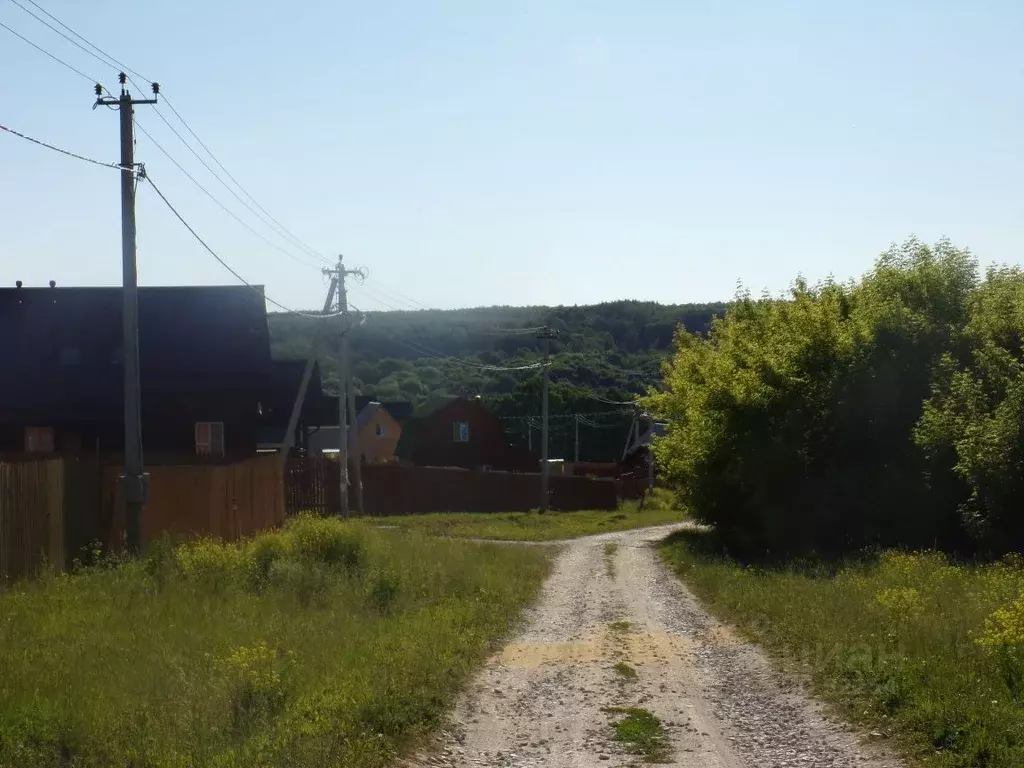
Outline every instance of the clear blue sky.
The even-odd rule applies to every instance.
[[[859,276],[889,243],[913,233],[928,241],[944,236],[972,248],[983,262],[1018,262],[1024,245],[1024,4],[1010,1],[725,2],[558,0],[253,3],[239,0],[38,0],[66,23],[147,77],[159,80],[179,111],[260,203],[316,249],[370,268],[367,289],[394,290],[430,306],[585,303],[625,298],[678,302],[727,299],[740,279],[754,290],[782,291],[798,273],[811,278]],[[120,278],[118,173],[60,157],[0,133],[0,283],[118,284]],[[117,115],[91,109],[91,86],[0,29],[0,123],[98,159],[117,160]],[[285,304],[311,308],[322,303],[323,277],[268,248],[204,197],[141,135],[137,156],[182,212],[227,260]],[[148,188],[139,188],[139,267],[142,284],[223,283],[233,280],[189,237]],[[0,19],[114,89],[116,75],[51,33],[6,0],[0,0]],[[220,199],[250,218],[154,115],[140,107],[138,120]],[[352,301],[366,310],[381,305],[357,290]]]

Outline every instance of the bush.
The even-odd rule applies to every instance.
[[[966,327],[964,349],[944,356],[933,384],[932,393],[917,431],[917,441],[931,458],[952,464],[962,484],[960,511],[967,527],[985,549],[999,553],[1024,548],[1024,517],[1019,513],[1024,503],[1024,324],[1024,270],[1014,269],[990,269],[985,282],[972,297],[970,319]]]
[[[361,532],[357,529],[340,525],[336,520],[320,518],[310,515],[301,515],[290,520],[284,529],[291,541],[292,550],[298,558],[344,569],[351,572],[356,572],[361,568],[363,556],[363,542]]]
[[[813,287],[798,279],[786,299],[739,297],[723,318],[714,321],[707,338],[681,330],[676,337],[677,352],[666,372],[667,391],[648,395],[646,406],[671,422],[668,434],[654,444],[663,474],[680,489],[686,506],[700,522],[712,524],[735,552],[775,556],[813,552],[835,554],[870,546],[957,545],[962,528],[957,517],[957,497],[949,493],[953,467],[932,461],[914,442],[915,430],[941,359],[958,350],[976,281],[974,260],[945,242],[931,248],[912,240],[883,254],[873,271],[858,284],[827,283]]]
[[[220,592],[232,585],[239,584],[246,570],[246,560],[244,552],[240,548],[212,539],[198,539],[178,547],[175,551],[175,561],[178,568],[185,578],[198,583],[213,592]]]

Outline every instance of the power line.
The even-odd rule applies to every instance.
[[[166,96],[162,94],[168,107],[214,162],[242,192],[262,213],[258,212],[214,171],[184,137],[173,127],[160,110],[156,109],[157,115],[216,179],[252,213],[291,245],[320,260],[327,264],[331,264],[324,256],[303,242],[260,205],[219,160],[185,120]],[[34,0],[26,0],[50,19],[72,35],[86,44],[87,48],[28,9],[18,0],[11,0],[12,3],[60,36],[105,65],[131,74],[145,81],[150,80],[114,57],[69,26]],[[141,90],[141,86],[129,77],[132,83]]]
[[[539,363],[517,366],[494,366],[466,361],[440,353],[414,341],[406,342],[389,336],[388,339],[394,343],[401,345],[420,355],[437,359],[454,364],[476,369],[494,372],[501,372],[531,370],[541,368],[543,364]]]
[[[0,22],[0,26],[29,45],[53,60],[92,83],[97,83],[98,81],[83,72],[30,40],[2,22]]]
[[[566,414],[550,414],[549,419],[572,419],[577,417],[586,418],[599,416],[616,415],[632,413],[632,409],[620,408],[619,409],[604,411],[572,413]],[[538,417],[526,416],[503,416],[498,418],[505,420],[524,420]]]
[[[412,298],[399,291],[376,280],[376,285],[371,290],[384,295],[396,302],[405,306],[403,307],[396,307],[379,299],[376,299],[382,304],[395,311],[410,311],[414,312],[424,310],[431,310],[432,308],[427,305]]]
[[[554,383],[562,384],[584,394],[591,399],[604,404],[626,406],[637,406],[636,401],[614,401],[597,395],[590,391],[576,385],[563,379],[554,379]]]
[[[84,52],[104,65],[114,67],[114,65],[82,45],[54,26],[34,13],[19,2],[19,0],[9,0],[15,5],[23,11],[66,40]]]
[[[295,254],[282,248],[267,238],[246,222],[217,198],[185,168],[136,120],[135,125],[154,145],[162,153],[198,188],[212,201],[226,213],[255,236],[271,247],[298,263],[311,268],[318,269],[317,266],[303,260]]]
[[[172,112],[216,164],[249,200],[285,233],[293,240],[295,245],[303,249],[310,254],[329,264],[329,260],[313,248],[305,243],[293,233],[263,207],[230,172],[220,161],[185,120],[164,94],[164,101]]]
[[[216,253],[184,218],[171,203],[147,174],[145,178],[159,197],[179,221],[217,262],[243,284],[259,294],[270,304],[289,314],[312,319],[321,319],[339,316],[341,313],[310,314],[294,310],[266,296],[265,292],[250,283]]]
[[[421,354],[425,353],[431,356],[460,364],[464,366],[488,370],[502,370],[502,371],[535,369],[543,367],[544,363],[537,363],[513,367],[502,367],[460,360],[460,359],[446,355],[419,342],[411,341],[411,344],[421,348]]]
[[[290,240],[288,234],[283,234],[280,225],[276,225],[268,218],[269,214],[262,214],[233,189],[202,157],[195,149],[167,119],[158,108],[154,107],[154,111],[160,119],[218,182],[248,210],[262,222],[291,245],[302,250],[309,256],[320,259],[325,264],[330,264],[327,259],[299,241],[298,245]]]
[[[104,63],[136,76],[143,80],[149,82],[149,79],[144,77],[109,54],[63,22],[44,8],[34,0],[26,0],[40,11],[46,16],[107,59]],[[30,12],[14,0],[11,1],[27,12]],[[46,23],[39,19],[42,23]]]
[[[0,124],[0,130],[61,154],[99,166],[111,168],[120,171],[124,168],[119,164],[100,161],[81,155],[74,153],[43,141],[32,137]]]

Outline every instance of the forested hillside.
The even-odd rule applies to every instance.
[[[629,409],[613,404],[631,399],[659,377],[660,363],[670,355],[673,335],[679,324],[698,333],[706,332],[714,315],[724,312],[725,304],[663,305],[650,302],[624,301],[590,306],[560,307],[495,307],[453,310],[367,312],[364,324],[353,332],[353,370],[357,391],[387,400],[402,399],[420,403],[437,394],[482,395],[496,412],[508,419],[508,430],[518,442],[528,443],[529,418],[540,418],[540,370],[491,370],[484,367],[511,368],[533,364],[542,359],[544,342],[536,337],[535,329],[547,325],[560,333],[552,343],[552,456],[571,456],[576,426],[566,415],[576,413],[596,414],[581,436],[581,459],[608,459],[620,451],[632,416]],[[317,323],[324,322],[291,315],[271,314],[270,327],[274,356],[298,358],[307,355]],[[321,355],[326,389],[336,390],[337,370],[332,356]]]

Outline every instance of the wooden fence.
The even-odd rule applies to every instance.
[[[540,506],[541,477],[536,473],[481,472],[458,469],[388,465],[369,465],[362,467],[363,493],[366,514],[377,516],[402,515],[436,512],[491,512],[526,511]],[[337,514],[339,510],[339,464],[322,456],[288,460],[285,473],[287,513],[291,514],[306,511],[322,514]],[[616,481],[566,476],[551,476],[549,505],[553,510],[615,509],[619,502]]]
[[[19,461],[0,464],[0,584],[33,575],[44,561],[61,570],[97,541],[110,551],[122,551],[125,544],[124,517],[120,496],[119,467],[94,462],[56,459],[45,461]],[[232,541],[281,525],[285,517],[284,461],[278,456],[267,456],[227,465],[162,465],[146,467],[150,477],[150,494],[143,513],[142,530],[144,541],[151,541],[167,534],[177,539],[208,535]]]
[[[34,574],[43,563],[47,562],[59,569],[63,568],[65,556],[63,521],[64,476],[62,462],[58,460],[0,463],[0,583]]]
[[[285,515],[283,459],[275,454],[226,465],[178,465],[149,467],[150,489],[142,520],[143,541],[151,541],[166,534],[178,539],[207,535],[230,541],[250,536],[283,523]],[[113,510],[112,523],[103,540],[113,549],[122,548],[124,539],[123,506],[120,499],[119,468],[108,467],[104,474],[102,508]]]

